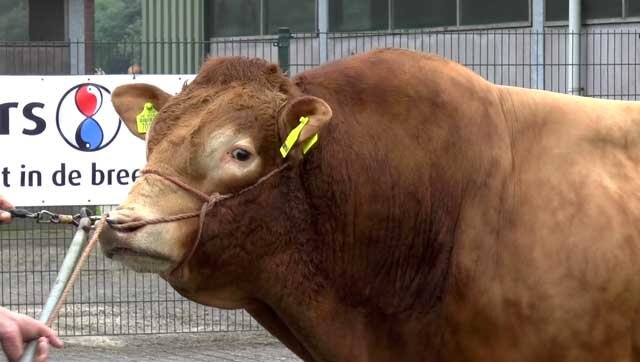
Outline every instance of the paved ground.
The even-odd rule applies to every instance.
[[[175,361],[248,361],[253,362],[300,361],[280,343],[264,332],[243,332],[241,333],[214,333],[130,336],[122,337],[118,336],[100,337],[70,337],[64,338],[65,348],[61,350],[52,350],[50,361],[59,362],[138,361]]]

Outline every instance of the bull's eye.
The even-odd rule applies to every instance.
[[[246,161],[250,159],[251,155],[251,153],[241,148],[235,148],[231,153],[232,157],[239,161]]]

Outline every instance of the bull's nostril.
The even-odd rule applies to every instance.
[[[109,225],[113,225],[118,224],[118,220],[115,218],[111,217],[107,217],[106,220],[106,221]]]
[[[125,224],[132,221],[136,220],[137,218],[130,215],[119,213],[115,213],[107,216],[106,220],[107,224],[112,226],[114,225]]]
[[[114,217],[110,216],[106,218],[107,225],[113,230],[119,233],[131,233],[136,231],[146,224],[139,222],[143,219],[137,218],[123,217],[123,215],[118,215]]]

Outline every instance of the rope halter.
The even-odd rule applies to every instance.
[[[170,182],[200,199],[203,203],[199,211],[190,212],[168,216],[164,216],[119,224],[112,221],[108,222],[111,228],[118,231],[132,231],[140,228],[144,226],[179,221],[199,217],[199,224],[196,238],[189,251],[171,271],[170,275],[182,268],[191,258],[195,252],[201,240],[203,231],[206,214],[211,210],[219,203],[224,200],[237,197],[249,191],[254,189],[272,177],[286,169],[290,164],[284,163],[261,178],[253,184],[243,189],[236,193],[223,194],[217,193],[207,194],[191,186],[183,181],[179,178],[165,174],[157,170],[151,169],[143,169],[142,175],[154,175]]]

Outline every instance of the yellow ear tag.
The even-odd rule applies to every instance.
[[[152,103],[148,102],[144,104],[144,108],[142,112],[136,116],[137,131],[142,134],[146,134],[155,118],[157,116],[158,112],[154,107]]]
[[[318,139],[318,134],[314,134],[314,136],[306,142],[303,148],[303,154],[305,154],[317,143]]]
[[[301,132],[306,125],[310,122],[308,117],[300,117],[300,124],[290,132],[282,146],[280,148],[280,152],[283,158],[286,158],[291,149],[292,149],[298,140]],[[318,139],[318,134],[316,134],[304,144],[303,149],[303,153],[306,154],[311,147],[317,143]]]

